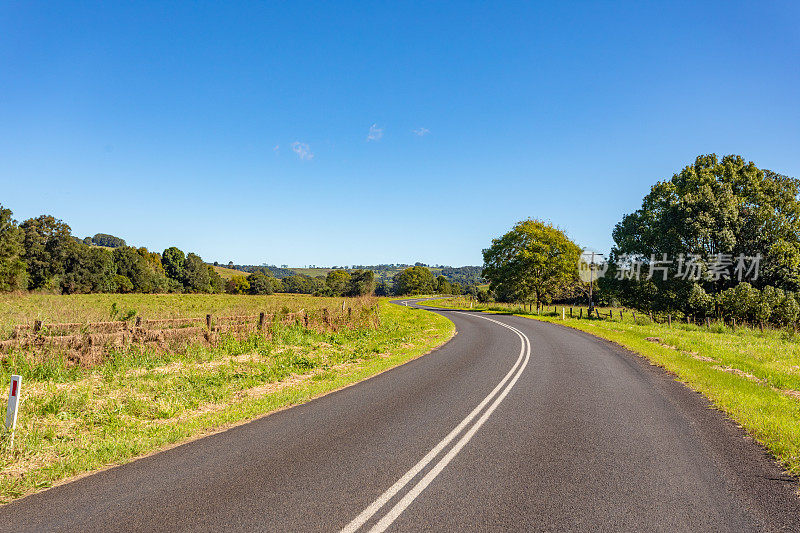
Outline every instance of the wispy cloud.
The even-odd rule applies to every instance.
[[[377,124],[370,125],[369,132],[367,137],[367,141],[376,141],[380,140],[383,136],[384,129],[377,126]]]
[[[277,154],[279,154],[280,150],[280,147],[277,143],[273,149],[273,152]]]
[[[420,128],[413,130],[413,133],[420,137],[423,136],[427,135],[430,131],[430,130],[424,127],[420,127]]]
[[[310,148],[308,144],[295,141],[292,145],[292,149],[297,155],[301,160],[309,160],[313,159],[314,155],[310,150]]]

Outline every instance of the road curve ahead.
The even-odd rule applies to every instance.
[[[0,507],[0,530],[7,531],[525,531],[800,531],[800,502],[795,493],[797,482],[783,474],[765,452],[703,399],[646,362],[609,343],[571,329],[517,317],[440,310],[456,324],[458,334],[448,344],[430,354],[348,388],[220,433],[72,482]]]

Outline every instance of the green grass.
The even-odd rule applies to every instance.
[[[639,314],[634,322],[631,311],[625,312],[621,321],[617,309],[612,320],[586,320],[570,319],[566,307],[567,320],[561,320],[561,305],[555,311],[536,316],[516,306],[472,303],[472,308],[499,313],[511,313],[529,318],[556,323],[584,331],[626,347],[676,375],[678,380],[704,395],[769,449],[793,474],[800,474],[800,338],[785,330],[738,328],[734,330],[720,323],[712,323],[710,328],[675,322],[670,325],[654,323]],[[430,306],[470,309],[469,301],[464,298],[431,301]]]
[[[22,401],[14,447],[10,449],[8,435],[0,435],[0,502],[7,502],[76,475],[131,460],[136,457],[309,399],[368,377],[430,351],[453,336],[453,323],[433,313],[391,305],[384,298],[380,303],[381,326],[376,329],[342,329],[335,333],[319,333],[296,326],[274,325],[271,337],[254,336],[246,340],[225,339],[216,346],[192,345],[181,351],[166,353],[133,349],[110,354],[98,365],[86,368],[69,364],[58,358],[43,360],[21,354],[1,359],[0,386],[6,386],[11,373],[23,374]],[[140,307],[146,303],[148,312],[171,312],[152,300],[160,297],[139,295],[135,300]],[[218,296],[205,296],[191,304],[224,307]],[[192,309],[187,301],[175,300],[179,315]],[[293,298],[293,310],[309,304],[305,297]],[[283,295],[275,298],[282,306],[289,303]],[[94,302],[102,308],[108,301],[101,298]],[[26,306],[18,308],[24,315]]]
[[[250,275],[246,272],[221,266],[212,266],[214,269],[220,276],[224,280],[228,280],[235,276],[245,276]]]

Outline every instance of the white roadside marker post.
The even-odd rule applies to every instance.
[[[565,309],[566,308],[562,307],[562,320],[565,320]]]
[[[5,425],[8,430],[11,431],[11,435],[10,448],[13,448],[14,432],[17,420],[20,392],[21,380],[21,376],[12,374],[9,392],[9,397]]]

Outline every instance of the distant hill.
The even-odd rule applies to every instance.
[[[247,275],[247,272],[242,272],[244,271],[229,268],[215,265],[212,265],[215,271],[225,280],[231,279],[233,276],[240,275]]]

